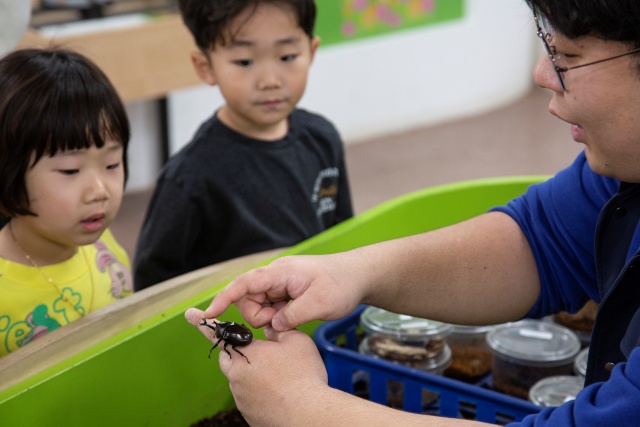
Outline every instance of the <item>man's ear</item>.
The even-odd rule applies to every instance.
[[[314,36],[311,41],[311,60],[313,61],[315,54],[319,46],[321,40],[319,36]]]
[[[191,61],[194,69],[203,82],[209,85],[214,86],[216,82],[213,72],[212,65],[208,57],[202,52],[198,50],[191,53]]]

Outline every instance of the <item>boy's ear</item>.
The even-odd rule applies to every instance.
[[[191,59],[194,69],[203,82],[209,85],[214,86],[216,83],[211,63],[208,58],[203,52],[199,51],[193,51],[191,54]]]
[[[314,36],[312,40],[311,41],[311,59],[313,62],[313,59],[318,48],[321,40],[319,36]]]

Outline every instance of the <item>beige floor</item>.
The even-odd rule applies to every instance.
[[[547,108],[550,95],[543,90],[533,89],[527,96],[507,107],[475,117],[379,138],[346,146],[347,165],[352,189],[353,208],[358,213],[397,196],[426,187],[464,180],[497,176],[552,174],[569,164],[582,147],[571,139],[568,126],[549,114]],[[115,236],[133,258],[137,237],[150,195],[150,190],[126,194],[120,214],[112,227]]]

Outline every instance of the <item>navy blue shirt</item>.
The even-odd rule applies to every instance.
[[[519,224],[529,242],[536,260],[541,284],[541,292],[538,300],[527,317],[540,317],[560,311],[576,312],[589,298],[600,303],[592,335],[586,381],[587,387],[572,401],[555,408],[548,408],[513,425],[532,426],[615,426],[639,425],[640,416],[640,277],[636,271],[640,270],[640,236],[638,229],[640,214],[640,185],[627,184],[593,173],[582,152],[571,166],[545,182],[531,186],[524,195],[495,210],[507,213]],[[610,372],[605,368],[606,362],[615,367]]]
[[[596,174],[590,168],[582,152],[571,166],[545,182],[530,186],[525,194],[508,203],[506,207],[498,207],[494,209],[509,214],[519,225],[525,234],[535,257],[542,286],[540,298],[527,317],[539,318],[560,311],[577,312],[590,298],[599,303],[595,258],[595,234],[599,215],[604,206],[619,188],[619,181]]]

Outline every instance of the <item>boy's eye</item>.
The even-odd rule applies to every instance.
[[[281,57],[281,60],[284,62],[290,62],[296,59],[299,55],[297,54],[288,54],[290,55],[285,55]]]
[[[235,64],[242,67],[246,67],[250,66],[253,62],[252,60],[247,59],[243,59],[241,60],[237,60],[233,62]]]

